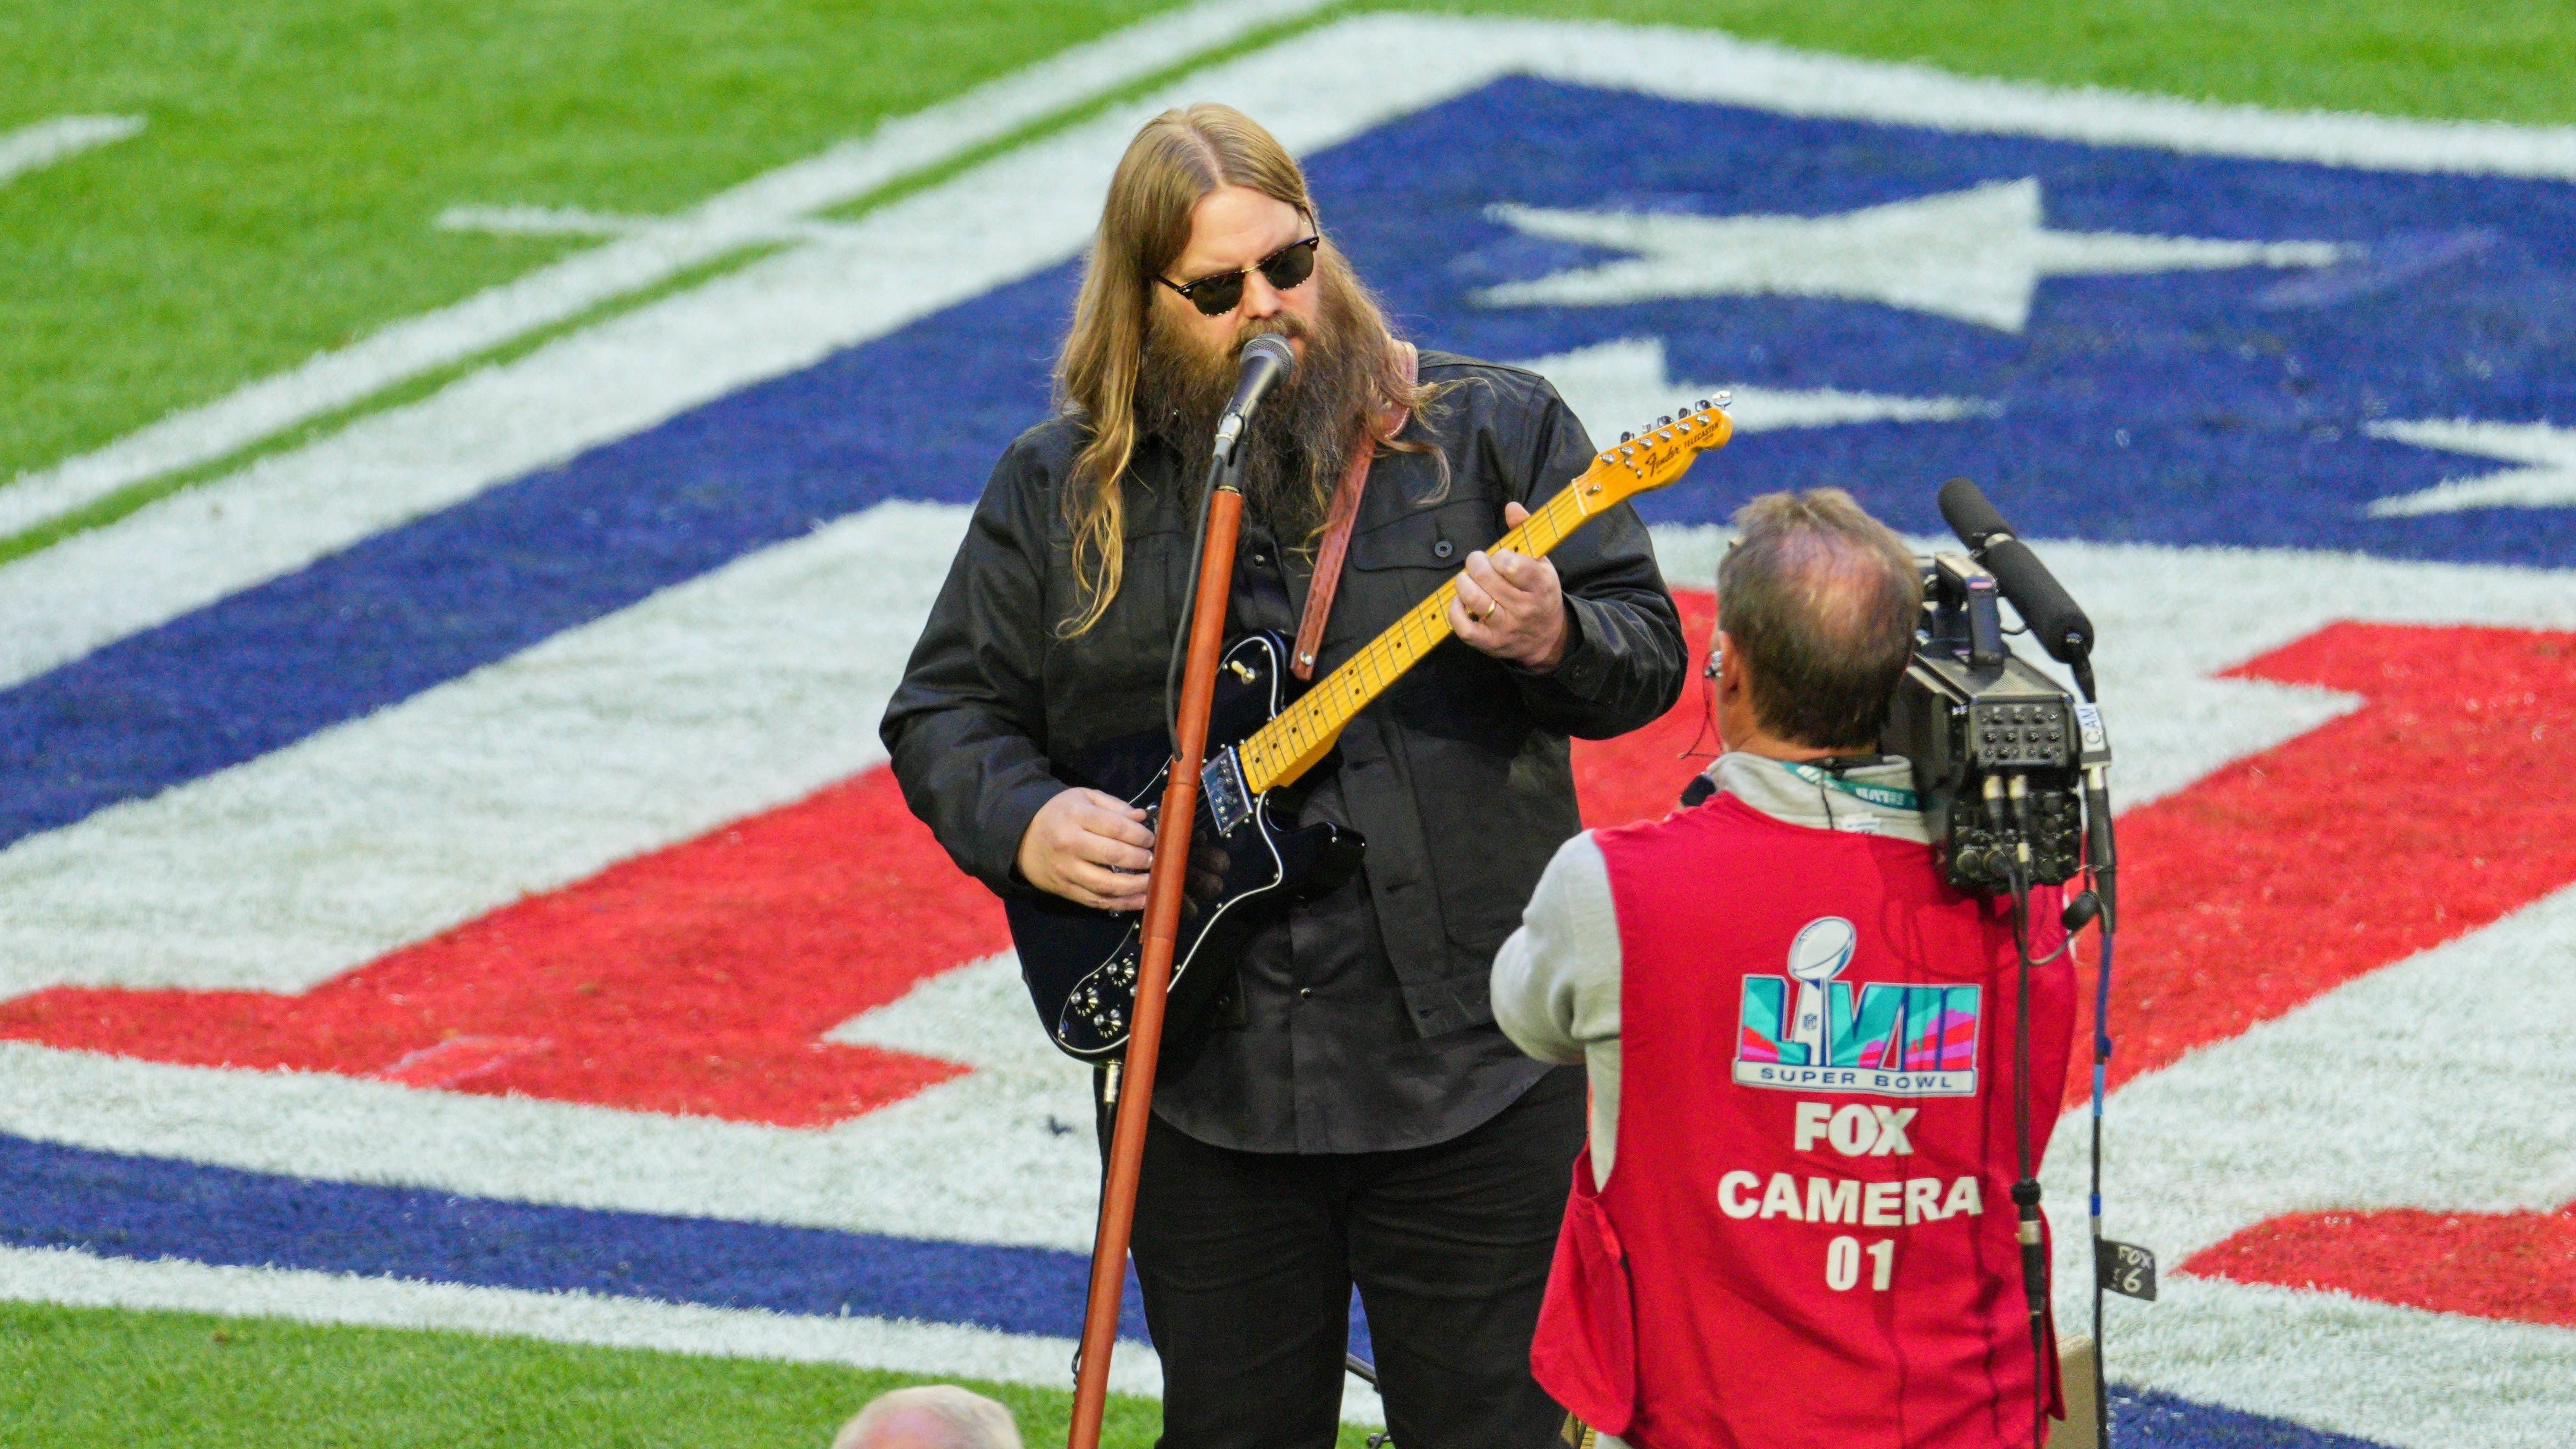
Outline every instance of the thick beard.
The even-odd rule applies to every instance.
[[[1252,337],[1268,331],[1303,341],[1301,363],[1289,379],[1272,389],[1247,427],[1241,444],[1245,503],[1289,547],[1301,546],[1320,530],[1350,448],[1376,401],[1383,341],[1359,336],[1355,317],[1333,288],[1325,287],[1314,327],[1289,314],[1245,324],[1223,348],[1213,348],[1154,311],[1137,388],[1139,425],[1172,443],[1185,459],[1187,486],[1194,495],[1210,464],[1216,427],[1238,381],[1240,347]]]

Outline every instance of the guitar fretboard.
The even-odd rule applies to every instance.
[[[1458,590],[1454,576],[1238,747],[1246,784],[1256,793],[1294,782],[1328,752],[1346,724],[1452,633],[1447,611]],[[1616,465],[1598,464],[1521,524],[1491,545],[1489,551],[1511,550],[1532,558],[1546,555],[1594,514],[1627,496],[1599,476]]]

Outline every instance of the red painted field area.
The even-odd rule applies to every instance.
[[[2259,1224],[2193,1256],[2182,1267],[2192,1274],[2297,1288],[2340,1290],[2363,1298],[2437,1311],[2576,1328],[2576,1203],[2550,1213],[2438,1214],[2409,1209],[2289,1215]]]
[[[162,1062],[332,1072],[426,1087],[803,1127],[822,1126],[900,1099],[964,1070],[950,1063],[818,1039],[850,1016],[897,999],[917,981],[1005,947],[1000,909],[988,892],[955,870],[879,768],[792,805],[620,865],[558,892],[525,900],[294,997],[262,993],[57,989],[0,1006],[0,1035]]]
[[[997,904],[949,863],[879,768],[789,805],[514,905],[293,997],[260,993],[59,989],[0,1005],[0,1036],[170,1063],[339,1073],[419,1087],[800,1127],[824,1126],[899,1100],[964,1070],[946,1061],[821,1041],[829,1029],[934,975],[1007,946]],[[2339,624],[2249,663],[2234,675],[2335,689],[2365,701],[2350,714],[2123,817],[2124,946],[2115,1003],[2115,1082],[2133,1079],[2364,974],[2488,924],[2576,879],[2576,791],[2532,786],[2576,777],[2576,636],[2508,630]],[[2344,1292],[2433,1310],[2576,1326],[2576,1215],[2321,1212],[2262,1223],[2190,1259],[2184,1272]],[[1577,743],[1576,768],[1588,822],[1605,825],[1666,812],[1708,748],[1696,663],[1711,626],[1707,595],[1682,595],[1695,670],[1679,705],[1658,724],[1611,743]]]

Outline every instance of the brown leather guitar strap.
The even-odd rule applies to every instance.
[[[1379,443],[1398,437],[1409,417],[1408,409],[1396,408],[1383,415],[1380,426],[1356,445],[1332,498],[1293,652],[1291,671],[1300,681],[1311,681],[1364,488]],[[1408,385],[1417,379],[1418,354],[1412,343],[1395,340],[1402,371]]]

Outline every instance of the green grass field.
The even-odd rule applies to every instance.
[[[454,204],[533,204],[659,214],[1162,7],[1145,0],[1064,3],[766,0],[708,9],[605,0],[328,5],[309,0],[248,0],[213,11],[163,0],[107,7],[53,2],[0,8],[0,131],[62,114],[143,114],[144,134],[0,187],[0,479],[48,464],[410,315],[475,293],[587,242],[438,231],[433,219]],[[2576,72],[2558,61],[2576,44],[2576,4],[2464,8],[2416,0],[2341,0],[2301,6],[2141,0],[2061,7],[1936,0],[1903,6],[1836,0],[1483,0],[1452,9],[1701,25],[1849,54],[1927,60],[1963,71],[2282,105],[2555,123],[2576,120]]]
[[[144,114],[146,132],[0,187],[0,480],[55,462],[405,317],[470,295],[589,242],[441,232],[432,220],[454,204],[539,204],[651,215],[674,208],[1163,7],[1145,0],[1017,5],[985,0],[752,0],[716,7],[601,0],[236,1],[226,6],[26,0],[0,9],[0,132],[63,114]],[[11,1445],[808,1445],[900,1375],[421,1332],[309,1327],[279,1321],[0,1305],[0,1443]],[[2275,105],[2548,124],[2576,123],[2576,3],[2464,7],[2425,0],[2317,0],[2301,5],[2180,0],[2099,0],[2083,7],[1934,0],[1898,5],[1839,0],[1483,0],[1446,9],[1714,26],[1783,43],[1998,75]],[[1032,1445],[1062,1440],[1066,1394],[1001,1386]],[[1111,1443],[1150,1443],[1154,1406],[1129,1400],[1114,1407]]]
[[[500,1449],[553,1444],[624,1448],[754,1449],[827,1444],[834,1429],[868,1399],[918,1377],[833,1367],[680,1356],[448,1333],[309,1326],[283,1321],[0,1304],[0,1442],[14,1446],[293,1445],[347,1449]],[[1010,1407],[1031,1446],[1064,1441],[1071,1396],[1012,1384],[974,1384]],[[1142,1449],[1153,1442],[1160,1416],[1152,1401],[1114,1397],[1106,1420],[1103,1443]]]

